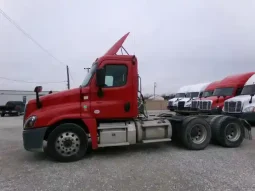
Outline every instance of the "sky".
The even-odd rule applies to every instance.
[[[158,1],[152,0],[93,0],[77,0],[73,1],[67,0],[0,0],[0,8],[27,33],[58,60],[51,57],[20,31],[0,13],[0,77],[37,83],[16,82],[8,80],[0,79],[0,89],[31,90],[37,85],[42,85],[44,90],[62,90],[67,89],[66,80],[66,65],[69,65],[71,77],[71,88],[79,87],[87,72],[83,67],[90,67],[94,60],[101,56],[120,38],[127,32],[131,32],[124,45],[128,52],[137,56],[139,65],[139,73],[142,78],[143,93],[153,93],[154,82],[157,82],[156,94],[176,92],[181,86],[205,82],[212,82],[223,78],[228,75],[251,71],[255,71],[255,1],[251,0],[242,1],[238,0],[196,0],[192,1],[176,0],[162,0]],[[48,84],[42,82],[62,82]]]

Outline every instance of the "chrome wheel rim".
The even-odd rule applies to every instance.
[[[58,153],[63,156],[71,156],[77,154],[80,148],[80,140],[77,134],[73,132],[62,132],[57,138],[55,144],[55,148]]]

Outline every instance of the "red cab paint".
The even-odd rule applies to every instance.
[[[128,33],[119,40],[101,57],[96,60],[92,65],[89,73],[84,80],[80,88],[76,88],[42,96],[40,97],[40,101],[42,104],[42,108],[38,109],[36,105],[36,100],[31,100],[27,103],[24,117],[24,121],[32,116],[37,116],[37,119],[34,125],[34,128],[47,127],[53,127],[60,122],[64,120],[79,120],[83,122],[90,134],[92,142],[92,148],[95,149],[98,147],[97,138],[97,120],[131,118],[136,118],[138,114],[137,92],[138,86],[138,67],[136,58],[132,55],[116,55],[127,37],[129,33]],[[103,88],[104,96],[99,98],[98,93],[98,88],[96,85],[96,77],[95,75],[96,69],[103,67],[107,65],[121,65],[125,68],[127,68],[126,84],[119,87],[109,87]],[[129,110],[128,112],[124,110],[124,105],[129,104]]]

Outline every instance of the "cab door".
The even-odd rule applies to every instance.
[[[94,76],[91,88],[91,113],[95,118],[100,119],[108,119],[125,118],[132,117],[132,106],[133,108],[132,100],[133,96],[132,87],[132,66],[131,61],[105,60],[100,65],[100,69],[102,66],[105,70],[105,85],[102,89],[103,95],[101,96],[98,95],[98,89],[99,89],[96,85],[96,81]]]

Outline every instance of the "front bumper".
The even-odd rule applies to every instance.
[[[224,115],[233,116],[238,118],[245,119],[246,121],[254,123],[255,121],[255,113],[253,112],[238,113],[227,113],[223,112]]]
[[[177,106],[169,106],[168,104],[167,108],[171,111],[173,111],[177,109]]]
[[[25,149],[25,150],[33,152],[43,152],[43,143],[45,134],[48,128],[49,127],[43,127],[39,128],[23,130],[23,145]]]

